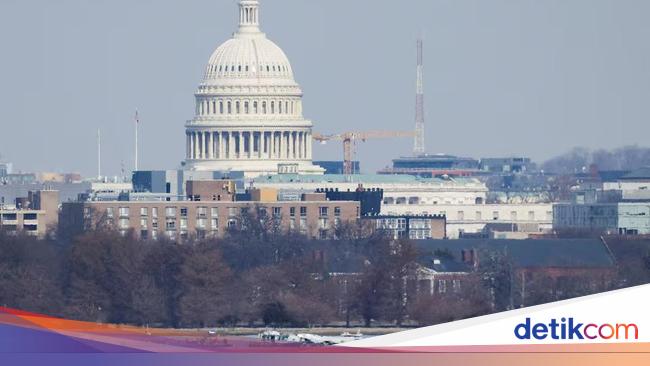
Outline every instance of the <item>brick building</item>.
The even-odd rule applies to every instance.
[[[74,235],[88,228],[100,226],[110,226],[125,234],[130,230],[142,239],[156,239],[163,236],[173,240],[182,239],[192,236],[203,238],[208,236],[222,237],[229,228],[240,227],[243,219],[249,215],[265,221],[281,230],[292,230],[316,238],[326,238],[332,235],[336,226],[344,222],[356,222],[359,216],[359,202],[351,201],[327,201],[322,194],[309,200],[295,201],[278,201],[266,192],[252,192],[251,196],[265,199],[254,201],[227,201],[211,200],[212,193],[190,194],[194,198],[200,195],[200,200],[184,201],[92,201],[63,203],[60,221],[65,227],[66,235]],[[206,194],[210,199],[204,201]]]
[[[17,233],[22,232],[28,235],[32,235],[42,237],[52,228],[56,228],[58,221],[58,202],[59,200],[58,191],[46,190],[41,191],[30,191],[27,197],[16,198],[16,205],[0,205],[0,230],[12,233]]]

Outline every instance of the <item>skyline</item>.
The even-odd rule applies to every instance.
[[[414,129],[415,79],[415,41],[420,32],[424,34],[424,75],[426,143],[428,153],[443,152],[471,157],[525,155],[541,162],[577,146],[612,148],[645,142],[642,138],[650,129],[645,120],[650,111],[645,102],[650,92],[650,46],[643,42],[650,33],[650,27],[642,18],[650,6],[640,1],[616,2],[612,1],[533,2],[419,1],[367,5],[368,1],[345,4],[340,0],[323,3],[262,0],[262,27],[267,36],[285,50],[304,93],[305,117],[314,121],[314,130],[323,133],[378,129],[401,130]],[[137,2],[86,3],[75,0],[55,3],[9,1],[2,4],[0,35],[8,55],[0,61],[2,117],[0,127],[5,132],[0,154],[18,170],[79,171],[87,177],[96,173],[96,129],[102,130],[102,165],[106,175],[118,175],[122,161],[127,172],[133,168],[133,118],[136,108],[140,114],[140,164],[143,169],[173,169],[184,157],[183,125],[194,113],[193,95],[211,51],[235,30],[236,1],[195,1],[182,7],[172,2]],[[412,152],[412,138],[369,142],[359,145],[357,157],[366,173],[390,164],[390,159]],[[340,144],[332,143],[324,147],[314,144],[314,160],[340,160]],[[392,27],[377,26],[382,19],[392,19]],[[621,123],[622,128],[601,128]],[[629,137],[625,130],[637,131]],[[384,149],[386,142],[395,148]]]

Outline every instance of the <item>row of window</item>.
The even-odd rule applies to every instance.
[[[224,75],[224,74],[238,72],[236,73],[248,72],[252,72],[283,73],[289,73],[290,69],[287,65],[275,64],[259,64],[257,68],[253,66],[248,65],[234,64],[229,65],[208,65],[207,72],[212,74],[216,73]]]
[[[385,197],[383,203],[386,204],[408,205],[429,204],[466,204],[472,202],[475,204],[483,204],[483,198],[479,197],[471,198],[463,198],[448,200],[444,200],[436,198],[427,201],[418,197],[413,196],[411,197]]]
[[[293,101],[277,101],[273,100],[269,101],[253,102],[236,100],[235,101],[227,100],[210,100],[204,99],[197,102],[197,107],[196,112],[198,115],[237,114],[287,114],[293,115],[299,113],[297,102]]]
[[[455,220],[462,221],[466,219],[465,211],[457,211]],[[528,211],[527,216],[527,221],[535,221],[537,218],[535,211]],[[475,211],[474,216],[474,220],[479,221],[483,220],[483,211]],[[519,219],[518,211],[511,211],[509,217],[510,220],[515,221]],[[493,211],[491,218],[493,220],[497,220],[502,219],[499,211]],[[545,214],[545,220],[553,220],[553,212],[548,210]],[[447,216],[447,211],[439,211],[438,214],[442,215]],[[420,213],[423,215],[429,215],[429,212],[425,211]],[[406,215],[412,215],[412,212],[405,212]],[[448,221],[451,218],[447,217]]]
[[[147,207],[140,207],[140,217],[148,217],[151,211],[151,217],[158,218],[158,207],[152,207],[151,210]],[[198,219],[207,218],[208,214],[208,207],[196,207],[196,215]],[[119,207],[118,212],[119,218],[123,218],[128,221],[128,217],[130,217],[130,207]],[[249,208],[245,207],[241,208],[232,207],[228,207],[228,213],[230,217],[236,216]],[[177,207],[165,207],[165,217],[174,219],[177,215]],[[328,217],[330,213],[330,207],[322,206],[319,209],[319,217]],[[280,217],[282,214],[282,207],[271,207],[273,217]],[[210,210],[210,216],[216,219],[219,215],[219,208],[213,206]],[[302,218],[307,216],[308,207],[304,206],[299,206],[299,213]],[[113,206],[106,208],[106,217],[113,218],[115,214]],[[188,207],[180,207],[180,217],[188,217]],[[297,207],[289,207],[289,217],[295,217],[297,212]],[[333,212],[336,217],[341,216],[341,207],[335,206]],[[266,215],[266,208],[259,208],[259,214]]]
[[[165,222],[164,232],[167,237],[172,240],[176,240],[178,232],[180,239],[187,239],[188,235],[188,226],[187,219],[181,218],[178,226],[175,219],[168,218]],[[206,219],[197,219],[195,231],[197,239],[202,239],[206,237],[206,233],[212,236],[217,236],[219,232],[219,218],[213,218],[209,221]],[[145,240],[150,239],[157,239],[159,227],[157,218],[151,218],[151,230],[149,230],[149,218],[144,217],[140,219],[140,237]],[[331,223],[328,218],[319,218],[318,234],[320,239],[327,239],[332,225],[335,228],[340,226],[341,222],[339,217],[335,217]],[[296,230],[303,234],[308,234],[307,218],[301,217],[298,222],[299,224],[297,228],[295,217],[289,220],[289,229],[293,231]],[[122,235],[126,235],[129,229],[129,223],[128,219],[119,219],[118,223],[118,227]],[[231,217],[227,222],[227,228],[230,229],[237,226],[237,220]]]
[[[447,291],[447,281],[449,280],[438,280],[438,284],[437,289],[438,287],[438,293],[446,293]],[[455,280],[451,280],[452,284],[452,288],[455,293],[456,291],[456,293],[460,291],[461,281],[457,279],[453,279]]]

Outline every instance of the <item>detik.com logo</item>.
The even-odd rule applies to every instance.
[[[622,323],[612,324],[606,324],[584,323],[575,321],[573,317],[562,317],[559,321],[554,318],[547,323],[538,323],[532,324],[531,318],[526,318],[525,322],[516,325],[514,329],[514,333],[517,338],[523,340],[528,340],[532,339],[541,340],[548,339],[561,340],[602,339],[607,340],[612,339],[619,340],[638,339],[639,330],[637,325],[633,323],[627,324]]]

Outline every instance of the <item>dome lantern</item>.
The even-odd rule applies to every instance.
[[[256,33],[260,32],[259,25],[259,4],[258,0],[240,0],[239,5],[240,10],[239,19],[239,33]]]

